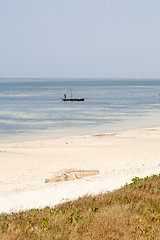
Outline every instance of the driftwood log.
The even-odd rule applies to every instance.
[[[71,169],[67,170],[63,170],[55,174],[52,178],[48,179],[45,179],[45,183],[54,182],[68,181],[78,179],[82,179],[84,177],[91,176],[99,174],[99,170],[82,170]]]

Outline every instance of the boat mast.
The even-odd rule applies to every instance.
[[[72,89],[70,87],[71,96],[71,100],[73,98],[72,93]]]

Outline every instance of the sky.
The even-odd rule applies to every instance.
[[[101,78],[160,78],[160,0],[0,0],[0,78]]]

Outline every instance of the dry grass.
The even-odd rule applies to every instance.
[[[89,196],[84,197],[72,202],[69,201],[61,205],[59,205],[54,208],[47,207],[41,210],[37,209],[33,209],[29,211],[8,215],[0,215],[0,240],[21,239],[37,239],[56,239],[65,240],[69,239],[80,240],[82,239],[87,240],[102,240],[104,239],[111,240],[150,239],[148,240],[160,239],[160,175],[154,175],[149,178],[147,177],[143,179],[136,178],[132,179],[132,183],[127,185],[120,189],[107,194],[101,194],[93,197]]]

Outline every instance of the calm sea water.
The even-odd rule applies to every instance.
[[[145,127],[153,125],[158,125],[160,121],[160,80],[134,80],[84,79],[0,79],[0,141],[11,140],[18,140],[32,136],[39,138],[47,137],[52,138],[68,134],[86,134],[115,131],[132,128],[141,127]],[[86,98],[84,102],[64,102],[60,100],[65,92],[70,98],[70,88],[72,88],[73,97],[82,97]]]

